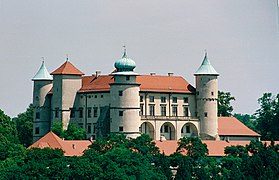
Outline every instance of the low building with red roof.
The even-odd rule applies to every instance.
[[[55,70],[49,74],[44,63],[34,78],[33,104],[35,108],[34,119],[34,142],[41,138],[50,131],[53,122],[61,122],[63,125],[63,129],[67,129],[69,123],[74,123],[80,127],[85,129],[87,133],[87,137],[92,139],[105,136],[110,133],[118,133],[127,135],[129,137],[136,137],[143,133],[147,134],[155,140],[177,140],[182,137],[197,136],[204,140],[255,140],[260,138],[260,135],[250,129],[235,118],[231,117],[217,117],[218,83],[217,79],[219,75],[210,63],[206,53],[201,65],[194,74],[196,79],[196,88],[181,76],[176,76],[171,73],[165,76],[153,74],[143,76],[133,71],[136,65],[132,59],[128,58],[125,50],[123,56],[114,63],[115,70],[111,74],[103,75],[98,72],[93,75],[87,76],[70,62],[68,60]],[[67,146],[64,141],[59,141],[63,146]],[[39,146],[48,146],[43,143]]]

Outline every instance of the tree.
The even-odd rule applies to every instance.
[[[11,118],[8,116],[0,109],[0,142],[9,142],[18,143],[17,132],[15,123],[12,120],[11,122]]]
[[[265,140],[272,140],[270,139],[278,140],[279,138],[279,93],[275,96],[272,95],[272,93],[264,93],[262,97],[258,99],[259,105],[260,103],[260,107],[256,112],[257,120],[256,128],[260,133],[262,135],[262,139]]]
[[[233,110],[233,108],[230,103],[235,100],[235,97],[231,96],[231,93],[229,92],[218,91],[218,116],[229,116],[233,115],[231,114]]]
[[[203,157],[207,156],[208,152],[207,145],[202,143],[202,141],[197,137],[182,137],[178,142],[178,147],[176,151],[179,152],[185,152],[187,156],[189,156],[195,159],[200,158],[198,157]]]
[[[27,147],[31,145],[33,141],[33,118],[34,108],[32,104],[30,104],[26,111],[26,112],[18,114],[16,118],[13,118],[13,120],[16,124],[16,128],[18,133],[18,138],[20,143]]]
[[[72,123],[69,124],[67,130],[63,130],[63,126],[61,122],[54,122],[52,125],[51,130],[61,138],[63,138],[67,140],[82,140],[86,138],[86,131],[82,128],[78,127],[76,124]]]

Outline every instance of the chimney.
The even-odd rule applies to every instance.
[[[95,76],[98,77],[101,75],[101,71],[96,71],[96,72]]]
[[[169,71],[168,76],[173,76],[175,74],[171,72],[170,73]]]
[[[77,148],[75,146],[75,144],[72,144],[73,149]]]
[[[155,72],[151,72],[150,74],[151,76],[155,76],[157,74]]]

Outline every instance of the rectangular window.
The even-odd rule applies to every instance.
[[[165,103],[166,101],[166,97],[162,96],[164,97],[161,97],[161,103]]]
[[[199,95],[199,91],[197,91],[197,95]]]
[[[59,109],[57,108],[55,108],[55,118],[58,118],[59,116]]]
[[[154,102],[154,96],[149,96],[149,100],[150,102]]]
[[[184,99],[183,97],[184,103],[188,104],[189,100],[188,101],[188,97],[184,97]]]
[[[186,126],[186,133],[190,133],[190,126]]]
[[[143,102],[143,96],[140,96],[140,102]]]
[[[39,134],[40,133],[40,129],[41,128],[37,127],[35,129],[35,134]]]
[[[166,106],[165,105],[161,105],[161,116],[166,116]]]
[[[35,116],[36,119],[40,119],[40,112],[36,112],[36,116],[35,114],[36,118]]]
[[[140,104],[140,115],[143,115],[143,111],[144,105],[142,104]]]
[[[119,96],[123,96],[123,91],[119,91]]]
[[[129,81],[130,80],[130,76],[126,76],[126,80]]]
[[[207,115],[207,112],[204,112],[204,117],[207,117],[208,113]]]
[[[211,95],[214,96],[214,92],[211,92]]]
[[[177,114],[177,106],[172,106],[172,116],[177,116],[178,112]]]
[[[98,107],[93,107],[93,113],[94,117],[97,117],[98,115]]]
[[[84,128],[83,125],[83,123],[78,123],[78,125],[80,128]]]
[[[83,108],[79,108],[79,118],[83,118]]]
[[[88,115],[88,118],[91,118],[92,116],[92,108],[90,106],[87,110],[89,111],[87,111]]]
[[[123,111],[119,111],[119,116],[123,116]]]
[[[70,108],[70,118],[74,118],[75,116],[75,108]]]
[[[90,130],[92,129],[91,124],[88,124],[87,127],[87,133],[90,134],[91,134],[92,131]]]
[[[185,117],[189,117],[189,107],[185,106],[183,107],[184,113],[184,115]]]
[[[123,132],[124,129],[123,126],[119,126],[119,132]]]
[[[177,103],[177,97],[172,97],[172,101],[173,103]]]
[[[169,126],[168,125],[164,125],[164,133],[168,133],[169,131]]]
[[[154,116],[155,114],[155,105],[149,105],[150,116]]]

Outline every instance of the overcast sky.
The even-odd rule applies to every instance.
[[[33,84],[31,80],[41,65],[41,56],[45,58],[47,67],[50,72],[59,67],[66,60],[66,54],[69,54],[69,60],[88,76],[97,70],[101,70],[103,74],[107,74],[113,70],[114,61],[121,57],[124,43],[127,47],[129,57],[135,60],[137,64],[136,71],[141,74],[148,74],[152,72],[163,75],[173,71],[175,75],[181,75],[195,87],[193,73],[197,70],[204,56],[204,49],[207,49],[209,58],[216,71],[220,73],[219,84],[219,90],[228,91],[237,99],[233,104],[236,113],[248,113],[253,114],[258,107],[257,99],[265,92],[279,93],[279,74],[278,15],[277,0],[109,0],[0,0],[0,79],[1,83],[0,98],[0,108],[7,114],[12,117],[24,111],[32,101],[32,92]]]

